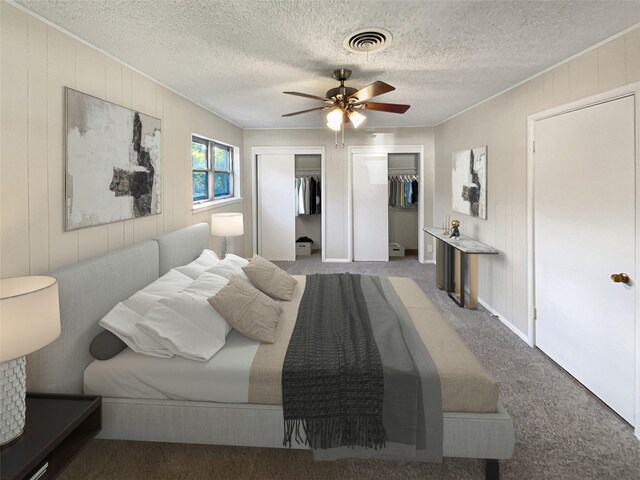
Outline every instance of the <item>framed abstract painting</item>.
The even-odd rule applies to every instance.
[[[452,188],[452,207],[454,211],[482,219],[487,219],[487,145],[469,150],[453,153]]]
[[[66,87],[66,231],[161,213],[161,120]]]

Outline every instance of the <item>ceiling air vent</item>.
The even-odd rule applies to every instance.
[[[386,48],[392,41],[392,36],[389,31],[379,28],[365,28],[353,32],[346,37],[343,42],[344,49],[354,53],[362,53],[362,54],[381,51]]]

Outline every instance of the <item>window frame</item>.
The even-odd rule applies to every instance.
[[[236,199],[240,200],[239,191],[239,182],[238,178],[239,170],[237,167],[237,147],[232,146],[197,134],[192,134],[192,143],[198,143],[206,146],[207,150],[206,157],[206,168],[197,168],[193,166],[193,146],[191,149],[191,177],[192,183],[191,194],[193,209],[197,208],[204,207],[218,203],[228,202]],[[193,174],[199,172],[207,174],[207,197],[199,200],[194,200],[193,183]],[[229,194],[216,196],[215,193],[215,173],[222,173],[229,174]],[[215,167],[215,148],[225,150],[228,154],[228,169],[219,169]]]
[[[211,177],[212,201],[235,197],[234,192],[235,188],[234,181],[233,148],[216,142],[210,141],[210,152],[214,152],[209,156],[211,157],[210,161],[213,167],[211,170],[212,174]],[[222,196],[215,196],[215,174],[219,172],[222,173],[229,174],[229,194]],[[228,152],[228,162],[229,168],[228,170],[222,169],[217,169],[215,166],[215,147]]]

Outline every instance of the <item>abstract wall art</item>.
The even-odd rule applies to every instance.
[[[161,213],[161,120],[74,90],[66,87],[66,231]]]
[[[452,190],[452,207],[454,211],[483,219],[487,219],[487,145],[469,150],[453,153]]]

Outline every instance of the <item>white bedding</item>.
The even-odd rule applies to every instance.
[[[109,397],[166,399],[204,401],[230,403],[248,403],[249,375],[252,363],[260,342],[249,339],[233,329],[228,335],[225,346],[221,349],[207,362],[199,362],[180,357],[166,358],[157,358],[135,353],[128,347],[115,357],[105,361],[94,360],[86,369],[84,375],[84,393]]]

